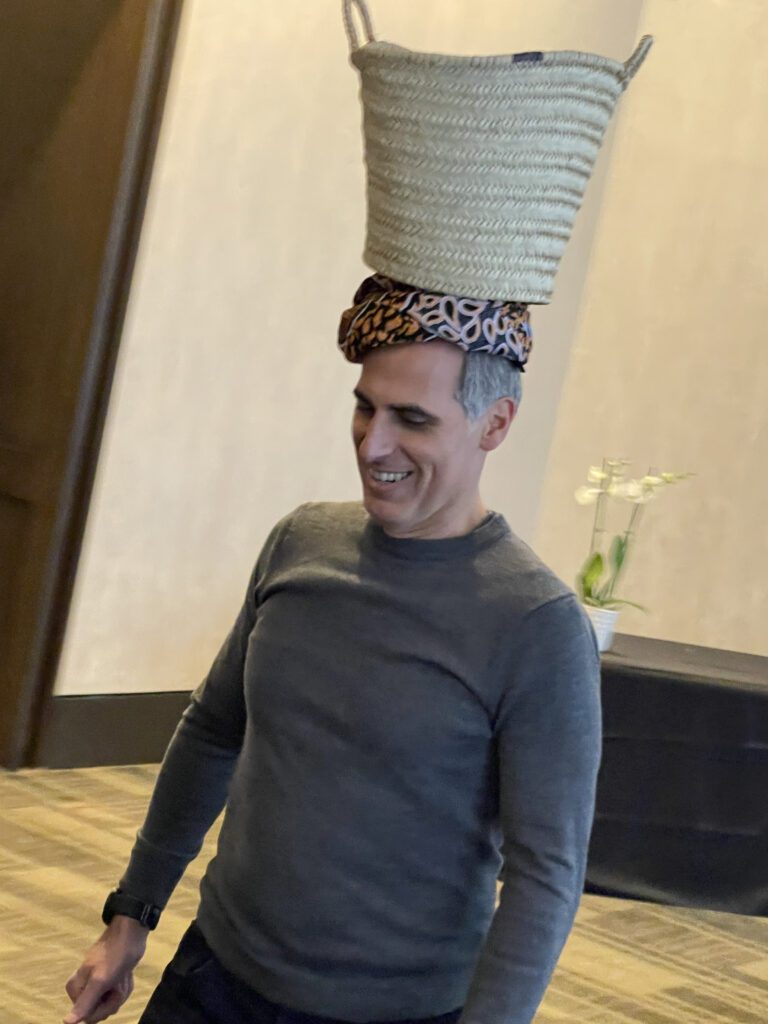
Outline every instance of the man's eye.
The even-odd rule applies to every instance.
[[[356,411],[365,415],[370,415],[372,412],[372,408],[369,406],[362,403],[358,402],[355,407]]]
[[[411,414],[401,414],[401,418],[402,422],[411,427],[424,427],[427,423],[426,418]]]

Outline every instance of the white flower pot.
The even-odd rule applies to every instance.
[[[609,651],[612,643],[617,619],[620,611],[585,605],[585,610],[591,621],[597,638],[599,652]]]

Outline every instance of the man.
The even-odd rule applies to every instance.
[[[567,935],[581,894],[600,745],[599,666],[593,634],[574,596],[480,499],[479,481],[486,456],[505,440],[519,403],[519,362],[437,341],[409,344],[393,338],[363,352],[352,428],[364,503],[304,506],[275,526],[254,570],[240,615],[169,746],[146,819],[120,887],[136,905],[161,908],[226,800],[218,851],[202,882],[200,911],[142,1018],[142,1024],[267,1024],[305,1024],[311,1018],[356,1022],[432,1019],[471,1024],[526,1024],[532,1019]],[[131,904],[118,910],[66,988],[74,1004],[66,1024],[104,1020],[127,998],[148,934]],[[494,914],[496,882],[501,872],[502,891]]]
[[[302,506],[274,527],[253,571],[240,615],[170,744],[127,870],[105,908],[106,930],[66,986],[74,1005],[65,1024],[101,1021],[125,1002],[151,927],[211,824],[227,805],[216,854],[203,878],[199,911],[141,1019],[141,1024],[279,1024],[394,1022],[530,1024],[572,924],[582,887],[600,750],[599,664],[594,635],[574,595],[481,499],[479,483],[486,456],[505,440],[520,401],[520,377],[531,348],[528,304],[549,302],[558,265],[613,108],[652,45],[646,36],[626,63],[572,51],[469,58],[417,53],[376,40],[365,0],[343,0],[352,63],[360,70],[368,173],[367,263],[374,269],[341,319],[339,343],[346,358],[362,365],[352,426],[364,502]],[[352,8],[361,15],[367,43],[359,45]]]

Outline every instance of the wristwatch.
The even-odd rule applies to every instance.
[[[142,925],[150,930],[154,930],[157,926],[161,913],[161,909],[155,905],[147,903],[122,891],[118,888],[109,893],[103,908],[102,917],[103,922],[108,925],[115,915],[123,915],[135,919]]]

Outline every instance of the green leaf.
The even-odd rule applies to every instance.
[[[616,535],[611,544],[609,555],[609,559],[614,568],[614,574],[618,574],[625,560],[627,549],[627,539],[622,535]]]
[[[601,606],[610,602],[609,596],[611,589],[611,579],[609,578],[603,586],[593,595],[600,604]]]
[[[596,587],[604,571],[604,561],[601,552],[594,552],[586,561],[579,575],[578,579],[581,589],[583,597],[588,598],[593,596]]]

